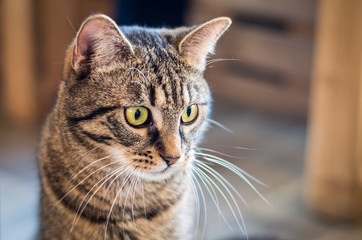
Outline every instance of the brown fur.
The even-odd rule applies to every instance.
[[[209,88],[203,76],[206,55],[210,52],[220,35],[226,30],[230,23],[228,18],[215,19],[203,25],[191,28],[167,29],[150,29],[138,27],[119,27],[105,15],[94,15],[85,20],[73,42],[67,50],[63,75],[55,105],[48,117],[43,130],[39,150],[39,163],[42,185],[40,239],[192,239],[193,209],[192,192],[188,176],[194,157],[194,150],[200,140],[206,125],[205,121],[210,111],[211,100]],[[136,128],[127,123],[124,113],[126,107],[142,106],[148,108],[151,115],[151,122],[146,126]],[[193,104],[197,104],[199,111],[197,118],[191,125],[182,124],[180,117],[183,110]],[[168,166],[167,159],[178,159],[174,164]],[[200,52],[195,51],[199,47]]]

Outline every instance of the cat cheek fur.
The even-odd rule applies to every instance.
[[[211,103],[210,90],[203,76],[206,56],[213,51],[216,42],[229,26],[231,22],[230,18],[221,17],[191,28],[157,29],[138,27],[118,27],[113,20],[101,13],[89,17],[84,21],[74,40],[68,49],[66,55],[62,80],[59,87],[56,104],[48,116],[42,131],[38,157],[42,187],[41,206],[41,218],[39,239],[188,239],[192,239],[193,211],[192,189],[187,174],[194,159],[194,151],[205,129]],[[147,107],[152,115],[153,124],[140,129],[133,128],[124,120],[124,109],[131,106]],[[192,125],[181,125],[180,117],[183,110],[192,104],[198,104],[200,110],[198,118]]]

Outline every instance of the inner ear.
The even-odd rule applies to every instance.
[[[80,32],[77,38],[77,40],[75,52],[73,61],[77,61],[81,60],[76,58],[80,57],[79,58],[87,57],[91,49],[92,43],[96,39],[98,31],[102,27],[102,23],[98,21],[93,21],[92,24],[88,23]]]
[[[101,64],[109,64],[117,53],[120,52],[129,54],[133,53],[133,47],[123,34],[115,22],[107,16],[102,14],[98,14],[89,17],[83,22],[76,36],[74,50],[73,48],[72,67],[77,73],[89,71],[89,65],[92,60],[94,60]]]
[[[206,58],[208,54],[213,53],[215,45],[217,41],[221,36],[229,27],[231,23],[231,19],[227,17],[220,17],[209,21],[195,28],[186,35],[180,42],[178,46],[179,52],[188,60],[190,64],[201,70],[205,69],[205,64]]]

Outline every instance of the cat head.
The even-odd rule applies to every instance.
[[[200,25],[189,28],[163,29],[154,29],[138,27],[118,27],[114,21],[105,15],[98,14],[89,17],[84,21],[67,53],[65,68],[60,97],[64,103],[62,109],[75,139],[89,148],[97,147],[101,149],[114,160],[127,167],[129,171],[147,180],[155,180],[166,179],[175,173],[188,167],[193,159],[193,150],[200,139],[205,127],[211,104],[210,90],[203,76],[207,55],[213,51],[216,42],[232,23],[228,17],[217,18]]]

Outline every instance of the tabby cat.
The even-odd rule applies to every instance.
[[[43,129],[39,149],[39,166],[42,184],[41,205],[41,219],[39,239],[169,239],[192,239],[195,226],[193,191],[191,172],[195,159],[195,152],[206,126],[211,104],[210,90],[203,76],[207,55],[213,52],[215,43],[231,24],[231,20],[226,17],[217,18],[197,26],[172,29],[163,28],[157,29],[138,27],[118,27],[113,20],[101,13],[88,17],[82,24],[74,40],[66,52],[65,64],[55,106],[49,115]]]

